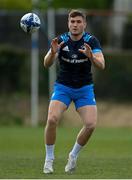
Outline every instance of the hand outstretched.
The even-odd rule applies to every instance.
[[[84,49],[79,49],[80,52],[84,54],[91,60],[93,57],[92,50],[90,46],[88,44],[84,43]]]
[[[64,43],[63,41],[59,44],[58,45],[58,40],[59,39],[55,38],[51,41],[51,52],[52,54],[56,54],[60,48]]]

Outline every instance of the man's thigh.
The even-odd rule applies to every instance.
[[[49,105],[48,114],[48,118],[54,117],[59,120],[62,114],[67,108],[67,107],[63,102],[56,100],[51,100]]]
[[[97,119],[97,109],[96,105],[88,105],[81,107],[77,109],[77,111],[79,114],[81,118],[85,125],[86,124],[94,124],[95,123],[96,125]]]

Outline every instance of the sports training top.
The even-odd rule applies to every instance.
[[[80,49],[84,48],[84,43],[87,43],[91,48],[93,53],[100,52],[102,51],[101,48],[100,44],[96,37],[86,32],[84,32],[82,38],[78,41],[73,41],[70,37],[70,33],[68,32],[63,34],[58,37],[59,43],[63,41],[64,41],[64,43],[62,47],[60,49],[58,53],[59,65],[60,66],[56,82],[60,83],[69,87],[76,88],[80,88],[85,85],[88,85],[93,83],[91,68],[91,62],[87,56],[77,50]]]

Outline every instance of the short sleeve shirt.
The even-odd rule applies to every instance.
[[[58,37],[59,41],[59,43],[63,41],[64,43],[62,47],[60,49],[58,53],[59,65],[59,69],[56,82],[60,83],[69,87],[75,88],[79,88],[86,85],[94,83],[93,82],[93,81],[91,69],[91,62],[87,56],[77,50],[79,49],[83,49],[84,47],[84,43],[87,43],[91,48],[93,53],[101,52],[102,50],[99,42],[97,38],[89,33],[85,32],[83,34],[82,38],[78,41],[73,41],[70,37],[70,33],[68,32],[63,34]]]

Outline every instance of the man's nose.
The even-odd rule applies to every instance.
[[[77,26],[77,22],[73,22],[75,23],[72,25]]]

